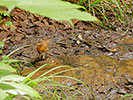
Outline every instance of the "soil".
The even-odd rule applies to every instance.
[[[71,76],[81,80],[83,82],[91,89],[95,96],[97,100],[101,99],[102,100],[116,100],[122,96],[128,93],[133,93],[133,24],[130,25],[128,32],[124,34],[125,30],[125,26],[122,25],[118,27],[114,21],[114,26],[113,30],[101,28],[101,27],[90,22],[85,22],[81,21],[73,20],[74,24],[73,28],[68,22],[62,21],[56,21],[51,19],[27,12],[17,8],[15,8],[11,14],[11,22],[13,23],[13,27],[11,26],[7,26],[1,23],[0,32],[0,41],[5,41],[5,46],[3,49],[3,54],[9,54],[14,50],[22,46],[27,45],[32,45],[19,50],[11,55],[10,57],[14,59],[24,60],[31,63],[36,67],[31,67],[30,65],[24,64],[24,67],[22,71],[22,75],[26,75],[36,69],[40,66],[44,64],[50,64],[34,75],[33,79],[34,78],[51,69],[61,65],[68,65],[72,68],[80,68],[73,71],[69,71],[61,74],[64,75]],[[76,81],[69,79],[59,78],[54,79],[58,81],[63,84],[71,87],[76,86],[78,90],[82,91],[84,93],[92,99],[93,98],[91,94],[87,88],[83,85]],[[39,59],[39,55],[37,51],[37,44],[40,39],[45,40],[51,39],[48,45],[48,49],[44,59]],[[88,100],[88,98],[78,95],[73,98],[79,100]],[[52,74],[60,71],[66,68],[62,68],[52,72],[50,73]],[[46,95],[45,91],[42,87],[39,92]],[[6,19],[7,22],[8,18],[2,18],[3,22]],[[46,82],[42,84],[46,84]]]

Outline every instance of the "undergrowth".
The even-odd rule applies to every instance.
[[[92,15],[97,17],[98,18],[102,21],[102,26],[104,27],[106,25],[111,25],[111,28],[114,24],[112,23],[116,22],[115,23],[119,24],[119,21],[122,25],[123,24],[126,26],[130,26],[128,25],[132,23],[129,23],[125,20],[128,15],[130,19],[131,17],[132,19],[133,9],[132,4],[132,0],[64,0],[66,1],[70,1],[70,2],[84,6],[88,12],[92,14]]]

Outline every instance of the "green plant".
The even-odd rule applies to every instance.
[[[3,17],[1,16],[6,16],[10,18],[10,15],[7,13],[1,10],[0,11],[0,22]]]
[[[0,53],[2,53],[1,47],[2,49],[4,46],[4,42],[1,42],[0,40]]]
[[[131,96],[132,98],[133,96],[133,94],[126,94],[124,95],[120,98],[117,100],[123,100],[121,99],[127,100],[129,100]],[[124,98],[125,98],[126,99],[124,99]]]
[[[78,68],[72,68],[68,66],[64,65],[60,66],[58,66],[46,72],[45,72],[41,75],[36,78],[31,80],[31,77],[40,70],[44,67],[48,65],[46,64],[44,65],[43,65],[34,71],[32,72],[28,75],[27,76],[25,80],[24,79],[25,84],[27,84],[31,86],[35,86],[34,87],[36,86],[38,88],[40,87],[42,91],[44,89],[46,93],[49,93],[47,94],[52,95],[50,99],[53,98],[55,99],[53,100],[60,100],[60,98],[64,98],[63,100],[69,99],[74,97],[78,94],[79,94],[87,98],[88,99],[90,98],[85,94],[78,90],[76,90],[76,87],[71,87],[63,85],[60,83],[54,80],[54,78],[66,78],[74,80],[82,84],[89,90],[92,95],[94,99],[96,99],[94,94],[93,93],[88,87],[86,84],[79,80],[73,77],[67,76],[65,76],[59,75],[65,72],[80,69]],[[68,68],[68,69],[57,72],[53,74],[48,74],[51,72],[58,69],[62,69],[60,68]],[[73,96],[72,93],[70,97],[68,97],[65,95],[68,93],[70,93],[70,89],[71,90],[75,91],[75,93]],[[46,84],[36,85],[41,82],[44,81],[48,82],[48,84]],[[48,86],[53,87],[54,91],[54,92],[48,90],[50,89],[46,87]],[[61,94],[59,94],[61,95],[57,94],[57,90],[60,90],[61,92]],[[61,88],[65,88],[64,90]],[[65,93],[64,95],[64,91],[66,91]]]
[[[1,10],[0,11],[0,23],[2,23],[2,19],[4,15],[5,18],[6,16],[11,19],[10,15],[7,13]],[[8,25],[13,27],[13,25],[11,21],[4,22],[5,25]]]
[[[44,16],[49,17],[56,20],[65,20],[71,22],[71,19],[77,19],[87,21],[95,21],[97,20],[98,22],[98,19],[90,14],[86,12],[83,12],[77,9],[81,8],[85,9],[84,7],[74,4],[68,3],[70,2],[66,2],[59,0],[37,0],[39,1],[35,0],[27,0],[29,1],[25,0],[1,0],[0,3],[0,5],[8,7],[8,13],[15,7],[17,7],[33,13],[39,14]]]
[[[1,91],[0,96],[0,100],[11,100],[14,96],[19,95],[23,96],[28,95],[30,95],[33,99],[34,97],[42,99],[41,98],[41,97],[38,92],[37,93],[34,89],[23,82],[24,81],[26,77],[23,77],[18,75],[12,74],[12,73],[16,71],[16,69],[11,67],[9,64],[16,62],[17,63],[21,61],[10,59],[7,55],[6,57],[5,55],[1,57],[3,58],[0,62],[0,93]],[[5,45],[4,44],[3,42],[0,42],[0,46],[1,48]],[[27,97],[28,99],[28,96]]]
[[[128,12],[131,12],[132,10],[131,4],[131,0],[129,2],[128,0],[128,4],[125,0],[80,0],[76,1],[78,0],[73,0],[74,2],[75,3],[76,3],[83,6],[87,9],[90,14],[91,12],[94,16],[98,16],[99,19],[100,17],[103,23],[104,26],[105,22],[111,25],[111,23],[109,23],[115,19],[116,21],[117,19],[120,20],[121,23],[126,24],[124,21],[126,16],[129,15],[131,17],[133,17],[129,14],[131,13],[128,14]],[[112,17],[113,16],[115,17]]]
[[[34,66],[32,64],[26,61],[22,60],[15,60],[10,58],[11,55],[17,51],[23,48],[30,46],[33,46],[31,45],[25,45],[23,46],[18,48],[13,51],[7,55],[2,55],[2,62],[7,63],[5,64],[10,64],[12,67],[17,69],[17,72],[20,76],[21,74],[21,67],[24,67],[22,63],[22,62],[32,65],[30,66]]]
[[[28,99],[29,99],[29,96],[25,96],[25,95],[29,95],[36,100],[38,98],[42,99],[40,95],[34,90],[40,88],[45,90],[49,95],[51,95],[50,99],[59,100],[64,98],[64,100],[67,99],[71,99],[77,95],[79,94],[84,96],[85,97],[89,99],[89,97],[85,94],[78,90],[76,90],[76,87],[71,87],[63,85],[56,81],[54,81],[54,78],[57,77],[67,78],[75,80],[81,83],[87,87],[95,99],[95,96],[91,90],[90,90],[86,84],[79,80],[75,78],[67,76],[62,76],[59,74],[69,71],[76,70],[79,68],[72,68],[68,66],[63,65],[61,66],[56,67],[46,72],[34,79],[31,79],[32,76],[44,67],[48,65],[46,64],[40,67],[34,71],[29,74],[25,77],[14,74],[11,73],[16,71],[16,69],[11,67],[9,64],[15,63],[16,64],[20,63],[18,62],[23,62],[20,60],[15,60],[8,57],[18,50],[23,49],[21,48],[29,46],[31,45],[27,45],[22,47],[21,47],[15,50],[6,56],[7,55],[3,55],[2,58],[3,58],[0,62],[0,90],[1,94],[0,95],[0,99],[3,100],[7,99],[10,100],[16,96],[21,95],[23,98]],[[68,69],[60,71],[50,75],[47,75],[51,72],[60,68],[68,68]],[[51,84],[37,84],[43,81],[46,81],[50,83]],[[46,86],[53,87],[54,91],[55,92],[50,91],[48,87]],[[3,42],[0,42],[0,46],[1,48],[5,45],[4,44]],[[70,89],[71,90],[75,91],[75,93],[74,95],[70,93]],[[71,95],[68,98],[66,95],[66,93]],[[59,89],[61,92],[59,95],[57,92]],[[27,63],[29,62],[24,61],[22,61]],[[66,91],[65,95],[64,92],[64,91]],[[48,98],[47,96],[46,98]],[[19,65],[18,66],[19,68]]]

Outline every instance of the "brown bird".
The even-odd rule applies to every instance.
[[[38,54],[39,52],[39,56],[42,60],[43,57],[43,54],[47,54],[46,53],[46,52],[48,49],[48,44],[51,39],[49,39],[45,41],[44,40],[40,40],[38,43],[37,48]],[[46,56],[47,55],[45,55],[45,56]]]

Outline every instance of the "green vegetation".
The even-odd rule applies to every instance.
[[[126,94],[119,99],[117,100],[124,100],[122,99],[127,100],[130,98],[128,97],[133,97],[133,94]]]
[[[27,63],[29,62],[19,60],[15,60],[8,57],[18,50],[27,46],[23,46],[15,50],[6,56],[7,55],[3,55],[2,57],[2,61],[0,61],[0,68],[1,75],[0,80],[1,94],[0,96],[2,100],[9,99],[11,99],[18,95],[20,95],[24,98],[28,98],[26,99],[32,98],[36,99],[38,98],[42,99],[40,95],[34,88],[35,88],[39,87],[38,83],[42,81],[48,81],[53,84],[47,84],[53,86],[55,91],[57,91],[56,87],[62,87],[68,90],[67,91],[72,90],[76,91],[79,94],[86,96],[87,98],[89,97],[72,87],[68,87],[60,84],[60,83],[53,80],[54,77],[70,78],[80,82],[86,86],[92,94],[94,98],[95,98],[94,94],[92,92],[84,83],[77,79],[67,76],[62,76],[58,75],[60,74],[67,71],[76,69],[77,68],[67,69],[69,70],[64,70],[60,72],[46,76],[45,75],[52,71],[58,69],[58,68],[69,67],[67,66],[59,66],[52,69],[41,75],[35,79],[32,80],[31,78],[37,71],[46,66],[47,65],[44,65],[39,68],[28,75],[25,77],[21,76],[20,77],[21,73],[20,63],[22,67],[21,61],[22,62],[26,62]],[[8,8],[8,12],[6,13],[10,14],[11,10],[15,7],[17,7],[33,13],[39,14],[44,16],[49,17],[56,20],[65,20],[71,22],[71,19],[77,19],[87,21],[93,21],[98,20],[97,18],[86,12],[81,12],[83,11],[77,10],[80,8],[85,9],[84,7],[76,5],[66,2],[64,2],[60,0],[40,0],[39,2],[35,0],[28,0],[30,1],[25,0],[21,1],[22,0],[1,0],[0,3],[1,6],[5,6]],[[46,91],[51,95],[52,93],[52,97],[50,98],[58,99],[66,97],[64,93],[63,96],[64,97],[59,96],[56,92]],[[17,75],[11,73],[16,71],[16,69],[19,75]],[[45,90],[50,90],[45,87],[46,86],[41,86],[42,89],[44,87]],[[71,97],[76,96],[76,94],[74,95],[70,94],[72,95],[68,98],[73,98]],[[2,42],[1,41],[1,46],[5,45]],[[64,90],[59,89],[62,91]],[[28,95],[30,96],[25,96]],[[52,77],[52,81],[51,79]]]
[[[104,26],[105,24],[106,23],[110,24],[112,23],[109,23],[113,21],[118,22],[117,20],[118,20],[122,23],[127,24],[123,21],[125,21],[125,17],[129,16],[132,17],[131,13],[130,13],[133,9],[131,6],[132,5],[131,0],[128,1],[124,0],[71,0],[71,2],[81,5],[85,7],[90,14],[91,12],[93,16],[97,16],[100,20],[102,20]],[[70,0],[65,0],[68,1]]]
[[[17,95],[22,95],[22,96],[27,94],[31,96],[32,97],[34,97],[41,98],[38,92],[36,91],[32,88],[26,84],[25,85],[24,80],[27,78],[25,77],[14,74],[11,73],[15,72],[18,68],[20,69],[20,66],[18,64],[18,63],[23,61],[17,60],[12,59],[5,55],[4,56],[3,54],[2,59],[0,62],[0,92],[1,90],[0,99],[3,100],[10,100]],[[0,42],[0,46],[1,48],[5,45],[4,44],[3,42]],[[18,67],[16,68],[15,66],[15,68],[11,67],[12,64],[16,64],[14,65]]]
[[[0,23],[2,23],[2,18],[5,17],[11,18],[9,14],[1,10],[0,11]],[[12,22],[10,21],[4,22],[5,25],[8,25],[13,26]]]
[[[74,80],[83,84],[90,92],[95,99],[95,96],[91,90],[90,90],[86,84],[79,80],[75,78],[67,76],[65,76],[59,75],[62,73],[73,70],[77,70],[79,68],[72,68],[68,66],[63,65],[61,66],[56,67],[46,72],[34,79],[31,79],[32,76],[44,67],[48,65],[46,64],[40,67],[34,71],[29,74],[25,77],[21,75],[21,71],[20,64],[23,62],[28,63],[28,62],[20,60],[15,60],[8,57],[13,54],[15,52],[25,47],[29,46],[31,45],[27,45],[22,47],[21,47],[15,50],[6,56],[7,55],[4,55],[2,56],[2,60],[0,62],[0,93],[1,91],[0,98],[2,100],[10,100],[17,96],[20,96],[26,99],[34,98],[34,100],[36,100],[39,98],[42,100],[42,98],[38,92],[34,89],[39,89],[39,88],[44,89],[44,92],[48,93],[48,95],[44,97],[47,98],[51,99],[52,97],[54,100],[58,100],[62,98],[62,99],[66,100],[67,99],[71,99],[80,94],[81,95],[89,99],[89,98],[87,95],[76,89],[76,87],[73,87],[65,86],[60,83],[56,81],[54,81],[54,78],[68,78]],[[53,71],[58,69],[62,69],[63,68],[69,68],[53,74],[48,75],[50,74],[49,73]],[[38,84],[43,81],[43,82],[45,81],[50,83],[47,84]],[[46,87],[49,86],[53,88],[54,92],[50,91],[49,88]],[[5,45],[4,44],[3,42],[0,42],[0,46],[1,48]],[[70,93],[71,90],[75,91],[75,93],[74,95]],[[59,95],[57,92],[58,90],[62,91]],[[18,71],[18,75],[12,73],[15,72]],[[67,94],[71,95],[68,98],[66,95]],[[64,93],[64,91],[66,91],[65,95]],[[32,63],[31,65],[33,66]],[[2,53],[2,50],[1,51]],[[49,97],[50,95],[50,98]]]
[[[10,15],[9,14],[2,11],[0,11],[0,22],[2,18],[2,14],[4,16],[6,16],[10,18]]]
[[[102,26],[105,26],[106,23],[110,25],[112,25],[111,21],[112,22],[114,22],[115,21],[118,25],[118,21],[119,21],[127,27],[127,26],[131,26],[125,20],[126,17],[128,16],[132,17],[132,11],[131,0],[128,1],[128,2],[124,0],[64,0],[66,1],[70,1],[74,3],[76,3],[74,4],[72,4],[68,2],[64,2],[60,0],[38,0],[40,1],[32,0],[22,0],[24,1],[18,0],[1,0],[0,3],[1,6],[4,6],[8,7],[8,13],[10,13],[13,8],[16,7],[23,9],[32,13],[38,14],[57,20],[66,20],[70,22],[72,25],[71,20],[72,19],[77,19],[85,21],[98,21],[101,23],[98,19],[97,19],[98,18],[102,21]],[[83,11],[77,9],[80,9],[85,10]],[[6,24],[10,25],[10,23],[8,23]],[[77,5],[76,6],[75,4],[79,4]],[[88,12],[84,12],[84,11],[86,11]],[[91,14],[94,15],[92,16],[91,15]],[[97,16],[97,18],[96,17],[93,17],[96,16]],[[92,13],[90,14],[88,13]]]
[[[78,5],[72,4],[68,2],[64,2],[60,0],[38,0],[40,1],[34,0],[27,0],[29,1],[25,0],[1,0],[0,3],[1,6],[6,6],[8,8],[8,12],[9,14],[11,10],[15,7],[17,7],[23,9],[27,11],[30,11],[32,13],[39,14],[44,16],[49,17],[56,20],[65,20],[71,22],[71,19],[77,19],[85,21],[95,21],[97,20],[98,22],[98,19],[90,14],[86,12],[83,12],[77,9],[81,8],[86,9],[83,7]]]
[[[58,66],[49,70],[50,71],[45,72],[41,75],[36,78],[31,80],[31,77],[40,70],[44,67],[48,66],[46,65],[48,64],[45,64],[29,74],[26,78],[28,80],[23,81],[27,84],[33,87],[34,85],[37,89],[40,88],[40,90],[43,90],[43,92],[49,94],[46,96],[47,95],[43,95],[43,97],[48,98],[50,95],[50,98],[49,99],[60,100],[60,99],[65,100],[67,100],[71,98],[71,99],[72,100],[72,98],[73,98],[80,94],[80,95],[89,99],[89,97],[85,94],[78,90],[77,91],[77,87],[74,86],[72,87],[67,86],[63,85],[60,83],[54,80],[54,78],[68,78],[76,81],[83,84],[90,92],[95,100],[95,95],[93,93],[88,87],[86,84],[79,80],[75,78],[69,76],[65,76],[59,75],[65,72],[80,69],[78,68],[72,68],[68,66],[64,65],[60,66]],[[63,68],[68,68],[68,69],[57,72],[53,74],[48,74],[51,72],[58,69],[62,69]],[[69,91],[73,91],[71,90],[75,91],[74,95],[70,93],[72,92]],[[38,86],[38,83],[43,82],[42,81],[47,83],[39,84]],[[59,89],[61,92],[59,95],[57,92]],[[52,90],[49,89],[52,88],[54,91],[53,93]],[[68,97],[67,95],[69,94],[70,96]],[[49,88],[48,87],[49,85]]]
[[[53,79],[56,78],[67,78],[72,79],[81,83],[89,90],[92,95],[94,99],[96,99],[94,94],[93,93],[88,87],[86,84],[79,80],[75,78],[68,76],[62,76],[59,74],[69,71],[73,70],[77,70],[79,68],[73,68],[64,65],[56,67],[46,72],[34,79],[30,78],[36,73],[43,68],[47,66],[47,64],[43,65],[37,69],[26,76],[22,76],[21,70],[21,66],[24,67],[22,63],[22,62],[27,63],[33,66],[33,65],[26,61],[18,60],[11,59],[10,56],[15,52],[25,47],[27,47],[31,45],[26,45],[24,46],[19,48],[10,53],[10,54],[2,56],[2,60],[0,62],[0,99],[3,100],[10,100],[17,96],[21,96],[26,99],[31,99],[37,100],[38,98],[42,100],[42,99],[41,95],[36,91],[40,88],[44,90],[44,92],[48,92],[48,98],[46,94],[46,97],[44,98],[58,100],[62,99],[66,100],[67,99],[72,99],[79,94],[89,99],[89,97],[85,94],[80,91],[79,91],[74,87],[65,86],[58,82]],[[2,18],[2,15],[7,16],[10,18],[10,13],[13,8],[16,7],[29,11],[33,13],[42,15],[57,20],[65,20],[70,22],[71,24],[71,19],[77,19],[85,21],[98,21],[98,20],[95,16],[99,15],[102,18],[103,26],[105,23],[106,22],[110,24],[111,17],[106,14],[108,12],[112,12],[113,15],[123,23],[124,19],[124,18],[131,9],[131,4],[127,5],[127,3],[123,0],[117,0],[119,1],[113,0],[99,0],[95,1],[85,0],[79,0],[78,2],[74,0],[78,5],[73,4],[59,0],[38,0],[40,1],[34,0],[0,0],[0,5],[8,7],[8,12],[6,13],[2,11],[0,11],[0,22]],[[51,72],[55,70],[62,68],[69,68],[53,74],[48,74]],[[128,94],[120,98],[120,100],[125,97],[132,96],[132,94]],[[3,48],[4,44],[3,42],[0,42],[0,48]],[[90,12],[89,13],[85,12],[79,10],[77,9],[81,9]],[[46,84],[41,84],[42,81],[49,82]],[[75,91],[75,94],[71,94],[70,92],[71,90]],[[54,92],[49,89],[48,86],[53,88]],[[60,94],[57,93],[58,90],[61,90]],[[122,6],[123,4],[126,9],[125,11],[123,7]],[[17,75],[12,72],[16,72],[17,70]],[[10,21],[7,25],[11,25]],[[67,97],[67,95],[68,94],[71,96]],[[94,15],[92,17],[90,13]],[[0,50],[0,53],[2,53],[2,50]],[[130,12],[129,15],[130,17]],[[65,93],[63,92],[66,91]]]

